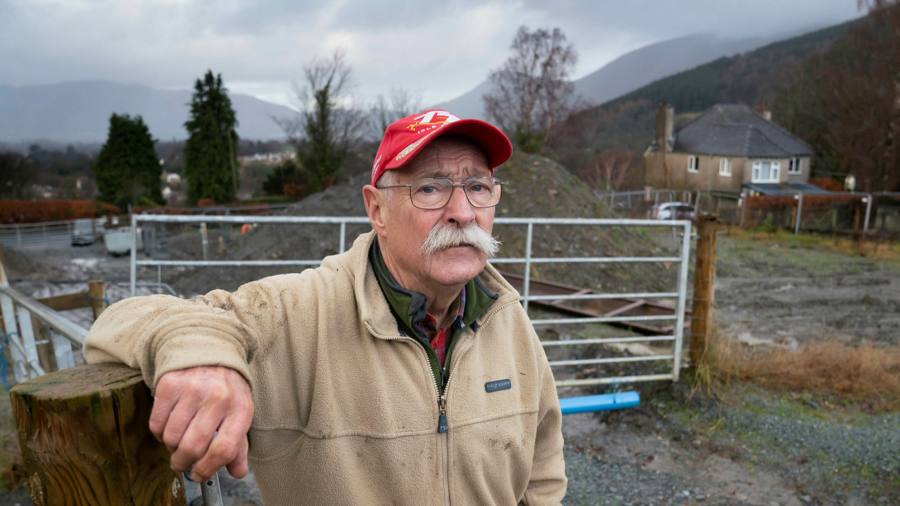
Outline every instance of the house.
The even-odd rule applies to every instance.
[[[674,110],[669,104],[662,104],[656,113],[656,137],[644,154],[646,186],[667,189],[717,191],[768,194],[791,194],[799,192],[823,192],[808,183],[812,150],[806,143],[772,121],[769,111],[759,113],[744,105],[714,105],[673,133]]]

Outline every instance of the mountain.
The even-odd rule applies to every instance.
[[[779,37],[730,38],[709,34],[695,34],[651,44],[625,54],[584,77],[574,81],[576,94],[589,104],[600,104],[661,78],[713,60],[719,57],[747,51],[773,41]],[[464,117],[484,117],[482,95],[489,90],[489,81],[483,81],[474,88],[460,96],[436,106],[444,108]]]
[[[161,140],[184,139],[187,135],[183,125],[187,119],[192,92],[187,90],[163,90],[145,86],[101,81],[85,81],[20,87],[0,85],[0,141],[15,142],[42,140],[65,142],[103,142],[106,137],[111,113],[141,115],[154,137]],[[272,118],[287,118],[296,114],[291,109],[241,94],[229,93],[239,122],[238,132],[242,139],[274,139],[284,137],[284,133]]]

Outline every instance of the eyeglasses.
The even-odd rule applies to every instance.
[[[422,178],[411,184],[385,186],[377,187],[382,189],[409,188],[410,198],[415,207],[428,210],[440,209],[447,205],[455,187],[462,188],[470,204],[477,208],[487,208],[497,206],[501,193],[501,183],[498,179],[491,177],[472,177],[460,183],[455,183],[449,178]]]

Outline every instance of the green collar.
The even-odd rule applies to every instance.
[[[427,342],[426,338],[415,331],[426,316],[427,300],[423,294],[405,288],[399,285],[384,264],[377,238],[375,238],[369,251],[369,262],[373,269],[375,276],[390,307],[401,328],[406,334]],[[465,285],[465,306],[462,317],[462,326],[472,326],[477,329],[477,319],[484,315],[487,310],[498,296],[487,288],[479,278],[475,277]]]

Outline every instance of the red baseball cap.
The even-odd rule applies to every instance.
[[[429,143],[442,135],[450,133],[472,140],[483,149],[488,158],[488,163],[492,171],[509,159],[512,153],[512,144],[506,135],[498,128],[484,121],[476,119],[462,119],[445,110],[437,109],[428,109],[419,113],[402,118],[390,124],[385,131],[373,162],[371,184],[375,185],[385,171],[401,168],[418,154]]]

